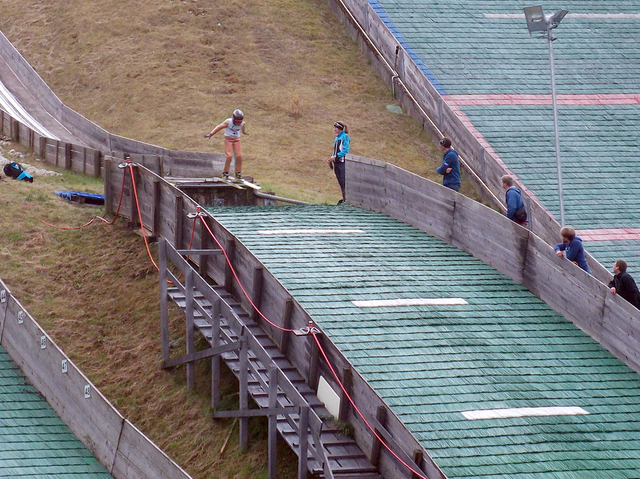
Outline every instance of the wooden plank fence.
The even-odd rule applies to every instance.
[[[555,310],[603,345],[615,356],[636,371],[640,371],[640,311],[618,296],[610,293],[608,286],[565,259],[556,256],[552,246],[533,232],[516,224],[498,212],[454,191],[392,165],[348,154],[346,172],[347,198],[349,203],[389,215],[453,245],[479,259],[525,287]]]
[[[312,318],[308,314],[283,286],[246,247],[212,217],[206,215],[203,219],[225,249],[245,289],[257,299],[259,295],[261,312],[278,326],[295,329],[307,327]],[[207,231],[187,216],[198,212],[199,206],[192,199],[145,167],[137,165],[135,176],[143,222],[149,229],[157,215],[157,234],[163,237],[177,249],[187,249],[193,230],[193,244],[194,250],[206,244],[212,245],[211,240],[204,238]],[[430,479],[437,479],[445,477],[424,449],[402,423],[387,407],[375,392],[358,373],[331,342],[322,337],[323,346],[333,366],[339,371],[349,371],[351,395],[368,420],[374,420],[378,408],[382,407],[388,410],[384,429],[395,451],[403,451],[412,458],[415,450],[421,452],[418,466],[429,473]],[[316,384],[319,375],[323,376],[336,391],[341,391],[327,365],[311,347],[308,337],[290,337],[261,320],[262,328],[287,356],[310,386]],[[121,212],[126,216],[130,215],[133,198],[128,169],[117,168],[121,159],[106,156],[104,163],[106,181],[105,185],[106,209],[113,212],[117,207],[122,189],[123,177],[126,173]],[[207,256],[206,274],[218,284],[225,285],[228,291],[233,294],[247,311],[252,312],[251,304],[242,294],[227,265],[223,255]],[[354,427],[354,437],[359,447],[368,454],[368,460],[375,446],[376,439],[350,405],[343,413],[345,417]],[[378,465],[381,476],[391,478],[407,478],[407,470],[397,462],[387,450],[381,448]],[[190,259],[202,268],[200,257],[195,256]]]
[[[116,479],[138,478],[143,479],[190,479],[189,475],[176,464],[142,433],[118,412],[91,382],[62,351],[0,280],[0,343],[12,359],[67,425],[71,431],[109,472]]]
[[[449,137],[468,165],[495,196],[502,199],[504,195],[500,178],[509,173],[503,163],[486,150],[481,142],[456,114],[395,37],[367,0],[328,0],[329,5],[349,30],[353,38],[358,41],[362,51],[368,56],[378,73],[391,89],[407,113],[422,124],[426,132],[435,140],[443,136]],[[540,237],[549,243],[559,243],[559,224],[546,208],[529,195],[525,188],[523,196],[529,215],[530,228]],[[599,280],[606,283],[612,278],[612,274],[587,253],[588,261],[591,269]],[[486,199],[494,203],[491,196]]]

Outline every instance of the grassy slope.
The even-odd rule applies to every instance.
[[[65,103],[112,132],[171,148],[222,151],[222,135],[207,142],[201,136],[239,107],[245,111],[251,135],[243,139],[246,162],[243,171],[282,195],[320,202],[334,202],[339,196],[336,180],[324,162],[331,152],[332,123],[339,118],[351,126],[352,153],[388,161],[435,180],[440,154],[410,117],[390,113],[385,107],[395,101],[322,0],[258,0],[245,3],[237,0],[139,0],[135,2],[80,0],[3,0],[0,4],[0,27]],[[9,181],[0,183],[0,199],[5,207],[0,219],[0,277],[116,406],[196,478],[265,477],[266,445],[257,427],[248,454],[238,453],[235,433],[224,457],[217,455],[231,422],[211,422],[208,416],[206,378],[196,393],[186,393],[182,374],[159,371],[159,350],[157,277],[149,263],[140,238],[122,226],[95,225],[79,231],[59,231],[42,225],[40,218],[59,224],[81,224],[96,212],[68,205],[52,196],[55,189],[77,189],[100,193],[101,183],[65,172],[65,179],[38,180],[32,185]],[[284,447],[282,465],[296,466],[290,452]],[[173,318],[177,337],[180,318]],[[472,188],[464,183],[463,192],[472,193]],[[290,468],[282,477],[295,477]]]
[[[208,415],[210,372],[203,361],[198,367],[196,392],[187,391],[184,370],[180,367],[169,373],[160,369],[158,290],[157,273],[148,258],[141,237],[118,220],[113,227],[97,222],[88,228],[67,231],[47,226],[41,220],[60,226],[82,225],[102,210],[91,207],[78,207],[54,196],[54,190],[66,189],[100,193],[103,185],[94,179],[63,171],[64,177],[39,178],[32,184],[5,179],[0,182],[0,201],[3,207],[0,223],[0,276],[12,292],[117,408],[195,478],[222,478],[266,477],[266,432],[260,420],[253,422],[249,452],[241,453],[238,448],[236,428],[224,455],[218,454],[233,423],[229,420],[212,421]],[[283,478],[295,477],[295,455],[285,446],[281,448],[280,465]],[[184,348],[184,315],[174,310],[171,316],[172,338],[181,338],[175,353]],[[237,400],[237,384],[231,375],[225,379],[224,405],[230,409]],[[37,164],[32,158],[27,163]]]
[[[202,136],[237,108],[243,108],[251,135],[243,139],[245,158],[244,173],[255,176],[259,182],[280,194],[313,201],[332,202],[339,196],[336,181],[324,161],[331,154],[334,120],[341,119],[350,126],[353,153],[392,162],[424,176],[439,180],[434,170],[442,156],[411,118],[389,112],[385,105],[395,103],[387,89],[323,0],[259,0],[247,2],[236,0],[141,0],[134,2],[117,2],[113,0],[52,0],[45,3],[34,0],[4,0],[0,4],[0,27],[65,103],[112,132],[171,148],[222,151],[222,134],[207,142]]]

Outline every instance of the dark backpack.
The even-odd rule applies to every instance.
[[[23,169],[18,163],[14,162],[11,163],[7,164],[6,164],[3,169],[5,175],[14,179],[17,179],[20,174],[22,173]]]
[[[527,217],[527,213],[525,208],[523,204],[523,206],[515,212],[514,217],[518,222],[522,222],[526,221]]]

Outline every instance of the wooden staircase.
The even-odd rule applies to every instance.
[[[215,411],[214,417],[240,417],[242,445],[242,420],[247,421],[249,416],[268,415],[273,422],[274,428],[299,457],[299,478],[307,477],[307,471],[314,477],[342,479],[380,479],[380,475],[353,439],[343,435],[334,427],[329,426],[326,419],[331,417],[305,379],[269,337],[232,296],[222,287],[206,283],[191,267],[172,246],[167,244],[167,258],[182,270],[191,269],[188,275],[191,279],[181,284],[166,268],[167,276],[175,285],[166,287],[166,296],[184,311],[187,317],[187,329],[191,313],[194,329],[200,332],[211,346],[210,353],[202,352],[205,357],[215,357],[215,350],[226,349],[218,355],[239,380],[241,402],[243,388],[262,412],[250,409],[242,411]],[[272,465],[270,457],[270,477],[275,477],[275,433],[269,439],[270,455],[274,453]],[[248,344],[243,364],[243,349],[233,346],[242,343]],[[164,266],[161,253],[161,269],[166,267],[166,259]],[[190,282],[193,288],[190,294],[187,287]],[[191,351],[190,359],[199,353]],[[164,361],[170,366],[176,364],[170,361]],[[276,389],[277,383],[277,395],[269,394]]]

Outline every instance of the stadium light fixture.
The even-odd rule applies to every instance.
[[[540,38],[547,38],[549,47],[552,98],[556,155],[558,186],[559,203],[560,209],[560,222],[562,227],[565,227],[565,222],[563,198],[561,160],[560,155],[558,118],[555,79],[554,63],[552,42],[557,39],[552,36],[552,30],[558,27],[560,23],[569,10],[559,10],[550,16],[545,16],[542,6],[538,5],[524,8],[525,19],[530,34],[541,33]]]

